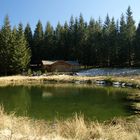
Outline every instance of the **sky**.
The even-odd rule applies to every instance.
[[[115,19],[119,19],[122,13],[126,14],[126,10],[130,5],[133,13],[133,16],[136,22],[137,25],[140,20],[140,0],[0,0],[0,27],[2,26],[4,19],[5,16],[8,15],[12,26],[17,25],[21,22],[22,22],[24,26],[28,23],[30,23],[32,30],[34,30],[38,20],[42,20],[41,21],[44,27],[45,27],[47,21],[51,21],[50,22],[54,27],[57,25],[58,21],[62,24],[66,21],[70,22],[69,21],[69,20],[72,14],[75,17],[79,17],[79,16],[81,12],[85,20],[87,23],[90,19],[92,17],[97,20],[100,16],[103,22],[107,14],[108,13],[110,17],[115,17]]]

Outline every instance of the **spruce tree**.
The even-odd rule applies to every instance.
[[[43,53],[42,51],[43,55],[43,59],[50,60],[54,58],[51,58],[55,55],[53,53],[54,51],[54,44],[53,46],[54,42],[54,30],[50,23],[51,22],[47,22],[46,28],[45,29],[44,38],[43,49]]]
[[[42,52],[41,52],[43,45],[43,41],[44,37],[43,28],[41,21],[39,20],[37,24],[34,32],[33,41],[33,49],[32,53],[33,55],[33,59],[35,63],[39,63],[41,61],[42,57]]]
[[[68,24],[65,20],[63,31],[63,50],[62,51],[64,60],[70,60],[70,59],[69,50],[70,52],[69,40],[68,36],[69,28]]]
[[[11,52],[11,41],[12,35],[10,23],[9,18],[10,17],[6,16],[4,21],[4,25],[2,26],[0,38],[0,63],[1,73],[7,75],[10,70],[11,60],[12,53]]]
[[[126,38],[126,23],[124,15],[122,13],[120,20],[119,38],[118,45],[119,43],[118,48],[118,62],[119,66],[127,66],[127,62],[126,64],[127,60],[127,46],[126,41],[127,43]]]
[[[26,40],[28,44],[29,48],[31,48],[32,51],[33,41],[33,37],[31,28],[29,23],[28,23],[25,28],[24,33]]]
[[[87,39],[86,43],[87,41],[87,43],[84,48],[84,57],[83,64],[86,65],[93,65],[96,58],[95,55],[96,57],[95,50],[95,41],[94,43],[95,37],[95,25],[96,23],[94,19],[92,17],[89,22],[88,30],[87,35],[88,33]]]
[[[74,48],[75,50],[74,44],[75,40],[74,31],[74,19],[72,15],[69,22],[68,36],[69,43],[67,44],[69,47],[68,46],[69,50],[69,59],[72,60],[74,59]]]
[[[137,28],[135,37],[134,42],[134,54],[135,52],[134,57],[134,66],[140,66],[140,23],[139,23]]]
[[[55,40],[54,46],[55,52],[54,50],[55,59],[60,60],[61,58],[61,53],[62,43],[61,45],[62,36],[63,28],[61,24],[60,23],[59,21],[58,23],[55,30],[55,38],[54,42]]]
[[[117,51],[117,45],[116,47],[117,43],[116,45],[117,41],[116,43],[117,39],[117,33],[116,24],[114,18],[112,18],[111,21],[109,31],[109,53],[110,65],[108,65],[112,67],[115,66],[117,57],[116,53]]]
[[[77,58],[78,61],[81,62],[83,61],[81,60],[85,58],[83,58],[84,51],[85,39],[85,35],[86,31],[84,19],[82,15],[83,14],[80,14],[78,22],[76,20],[75,24],[78,24],[74,27],[78,28],[74,31],[77,31],[75,33],[77,34],[76,38],[75,42],[76,40],[75,49],[75,54]]]
[[[26,69],[30,62],[31,54],[30,49],[27,45],[27,43],[24,33],[23,29],[23,25],[21,23],[18,25],[18,29],[16,30],[15,28],[13,31],[13,39],[12,37],[13,41],[12,44],[14,48],[13,47],[14,51],[13,49],[12,65],[12,68],[14,72],[19,73],[24,70]]]
[[[31,28],[29,23],[28,23],[25,28],[24,33],[25,38],[27,42],[27,44],[31,51],[31,55],[33,51],[33,36]],[[33,55],[31,58],[31,64],[33,61]]]
[[[104,66],[110,66],[110,42],[109,38],[110,34],[110,22],[111,24],[110,19],[108,13],[107,15],[104,23],[103,32],[103,46],[102,50],[103,52],[104,58],[103,62]]]
[[[129,6],[126,13],[127,17],[126,15],[126,33],[127,45],[128,49],[127,47],[128,51],[125,53],[128,53],[128,66],[132,66],[133,65],[134,53],[134,48],[133,43],[135,35],[136,29],[135,25],[135,21],[133,19],[132,12],[130,6]]]
[[[68,26],[67,22],[65,22],[64,26],[60,25],[60,24],[59,22],[56,28],[56,41],[57,39],[56,44],[56,48],[57,46],[56,51],[57,56],[58,54],[57,59],[66,60],[68,59],[68,55],[67,50],[68,52],[68,45],[67,47],[68,42],[66,41],[68,41],[67,37],[68,31]]]
[[[115,28],[116,26],[116,31],[115,44],[115,56],[114,65],[118,67],[119,66],[120,66],[119,58],[120,59],[119,57],[120,53],[120,48],[119,39],[120,27],[119,20],[116,21],[116,25]]]
[[[73,60],[78,60],[78,58],[79,58],[77,53],[78,47],[79,38],[78,35],[78,18],[75,18],[74,25],[73,38],[73,53],[72,51],[73,55],[72,58],[73,56]]]
[[[103,47],[103,43],[101,42],[103,42],[102,27],[102,23],[100,17],[98,21],[96,21],[95,26],[95,31],[94,40],[95,46],[95,50],[96,56],[95,54],[96,58],[94,64],[96,66],[102,66],[103,65],[102,61],[104,58],[104,56],[102,52]]]

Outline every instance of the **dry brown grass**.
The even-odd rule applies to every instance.
[[[18,117],[14,116],[14,114],[7,115],[2,107],[0,107],[0,140],[140,140],[140,120],[139,118],[135,118],[135,120],[128,121],[120,119],[115,119],[110,122],[102,123],[103,124],[96,122],[88,122],[84,120],[84,117],[79,117],[76,115],[72,120],[72,118],[67,120],[61,121],[57,121],[50,123],[50,122],[34,120],[24,117]]]

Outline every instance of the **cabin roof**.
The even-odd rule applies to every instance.
[[[42,60],[42,64],[45,65],[51,65],[55,63],[57,61],[50,61]]]
[[[52,61],[46,60],[42,60],[42,64],[45,65],[52,65],[58,62],[63,62],[71,65],[75,65],[75,66],[80,64],[76,61],[70,61],[58,60]]]
[[[68,63],[72,65],[79,65],[78,61],[65,61]]]

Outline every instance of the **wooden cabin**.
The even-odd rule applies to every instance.
[[[43,69],[48,71],[49,72],[72,72],[77,71],[80,67],[79,63],[76,61],[63,61],[65,60],[50,61],[42,60]]]

